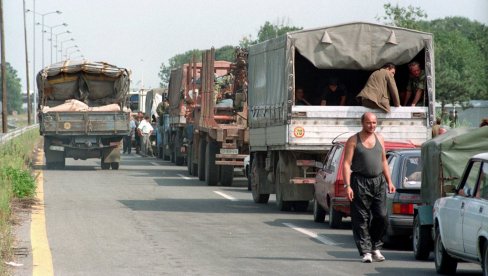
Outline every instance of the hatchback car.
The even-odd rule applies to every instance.
[[[480,263],[483,270],[483,275],[488,275],[488,152],[474,155],[467,164],[460,182],[453,195],[437,199],[434,205],[434,246],[435,266],[438,273],[445,274],[450,274],[456,271],[458,261],[462,260],[476,263]]]
[[[350,203],[346,196],[346,191],[344,187],[342,172],[342,167],[344,155],[344,150],[345,142],[336,142],[326,156],[322,169],[319,169],[316,175],[316,181],[314,185],[314,189],[315,193],[314,197],[313,212],[315,222],[324,222],[326,214],[327,212],[329,215],[329,226],[332,228],[339,228],[342,224],[342,218],[350,216]],[[415,145],[411,143],[401,142],[393,142],[385,141],[385,149],[388,150],[415,148]]]
[[[421,153],[420,149],[409,149],[405,150],[396,150],[387,152],[389,167],[392,181],[397,191],[391,194],[387,193],[387,215],[388,225],[385,234],[384,241],[391,242],[393,238],[402,237],[410,237],[412,234],[414,209],[415,205],[421,202],[420,194],[422,165],[421,160]]]

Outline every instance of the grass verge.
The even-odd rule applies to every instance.
[[[34,148],[39,141],[39,133],[38,129],[33,129],[12,140],[0,145],[0,275],[7,275],[8,271],[5,262],[12,259],[12,251],[13,239],[11,230],[12,218],[12,202],[15,198],[31,200],[35,194],[36,184],[31,169]]]

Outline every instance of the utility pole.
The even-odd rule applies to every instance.
[[[25,0],[23,0],[23,10],[24,30],[24,34],[25,52],[26,72],[26,77],[27,97],[27,111],[28,125],[31,125],[31,110],[32,108],[30,96],[30,85],[29,74],[28,53],[28,48],[26,26],[26,13]]]
[[[2,127],[3,133],[8,133],[7,118],[7,82],[6,73],[5,50],[4,28],[3,7],[3,0],[0,0],[0,31],[1,63],[1,68],[2,90]]]

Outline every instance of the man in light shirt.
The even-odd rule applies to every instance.
[[[148,156],[148,155],[152,156],[152,150],[151,146],[150,137],[154,129],[153,128],[150,122],[150,118],[149,115],[145,115],[143,120],[139,123],[138,129],[140,130],[141,136],[141,154],[144,156]]]

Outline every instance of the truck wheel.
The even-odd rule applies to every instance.
[[[203,137],[200,137],[199,147],[198,164],[198,171],[197,169],[198,176],[200,181],[205,181],[205,172],[206,148],[206,142]]]
[[[50,150],[49,147],[51,144],[51,139],[47,137],[44,137],[44,151],[46,162],[46,167],[49,169],[63,169],[65,166],[65,161],[64,152],[54,151]]]
[[[282,191],[283,189],[283,185],[285,185],[286,178],[284,175],[286,171],[280,163],[279,162],[277,166],[276,187],[276,203],[280,211],[289,211],[291,210],[292,202],[283,200],[283,195]]]
[[[119,164],[121,163],[117,162],[113,162],[111,163],[110,164],[111,168],[114,170],[118,170],[119,168]]]
[[[188,146],[187,161],[187,170],[189,175],[191,176],[192,174],[192,167],[193,169],[192,162],[192,146],[190,145]]]
[[[269,200],[270,194],[260,194],[259,191],[260,179],[262,179],[260,176],[260,170],[258,167],[258,159],[257,161],[258,156],[256,156],[251,165],[251,172],[250,176],[251,186],[252,196],[255,203],[262,203],[266,204]]]
[[[206,156],[205,165],[205,180],[207,185],[210,186],[216,186],[219,180],[219,170],[218,166],[216,166],[215,162],[215,158],[218,146],[216,142],[212,141],[211,141],[207,143],[205,158]]]
[[[336,210],[334,205],[331,201],[331,204],[329,210],[329,224],[330,228],[336,229],[341,227],[342,221],[342,213]]]
[[[184,155],[183,157],[181,151],[182,141],[182,134],[180,129],[178,129],[176,133],[176,136],[174,146],[174,161],[177,166],[182,166],[184,163]]]
[[[482,267],[483,275],[487,275],[488,269],[488,242],[486,241],[485,240],[483,248],[482,263]]]
[[[435,236],[435,246],[434,253],[435,261],[435,265],[437,273],[442,274],[454,274],[456,271],[458,260],[450,256],[445,249],[443,245],[440,233],[438,227],[436,227]]]
[[[232,186],[233,182],[234,171],[234,167],[232,166],[220,166],[220,182],[222,186]]]
[[[316,199],[314,201],[313,213],[314,221],[315,222],[323,223],[325,220],[326,213],[322,206],[320,205]]]
[[[426,260],[429,258],[430,252],[432,248],[432,239],[430,235],[431,226],[427,225],[424,226],[420,225],[420,221],[417,215],[414,217],[413,230],[413,236],[412,240],[413,244],[413,251],[415,259],[420,260]]]

